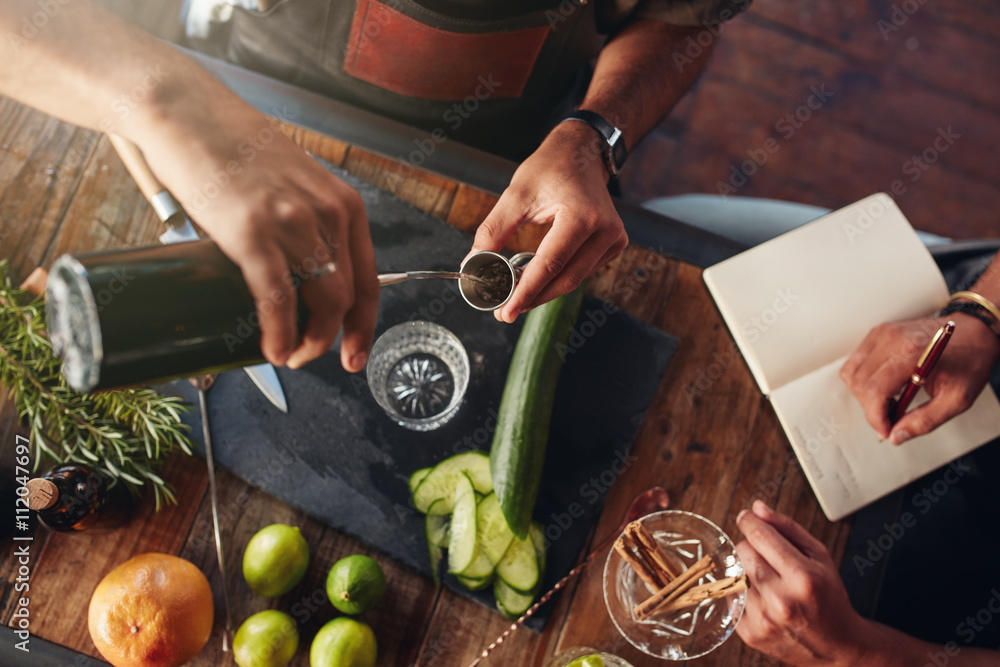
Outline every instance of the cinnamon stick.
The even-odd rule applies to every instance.
[[[643,620],[656,612],[658,607],[668,604],[690,589],[697,581],[714,567],[714,562],[711,555],[706,555],[653,595],[635,607],[632,612],[637,620]]]
[[[708,599],[721,598],[748,589],[747,578],[745,574],[737,577],[730,577],[693,587],[670,602],[657,607],[653,613],[658,614],[666,613],[697,605]]]
[[[619,554],[645,583],[653,591],[661,589],[666,583],[658,576],[656,572],[646,561],[640,550],[638,553],[633,553],[633,549],[636,549],[636,545],[629,535],[623,534],[614,542],[614,548]]]
[[[679,573],[674,569],[662,547],[638,520],[626,527],[626,533],[631,534],[648,558],[659,572],[663,581],[667,583],[677,577]]]

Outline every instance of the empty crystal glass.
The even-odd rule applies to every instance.
[[[369,387],[376,401],[396,423],[411,430],[426,431],[435,429],[446,423],[457,413],[468,386],[470,366],[466,350],[458,338],[443,326],[425,321],[409,321],[390,328],[375,341],[367,365],[367,376]]]

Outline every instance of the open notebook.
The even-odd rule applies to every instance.
[[[1000,435],[1000,404],[988,385],[971,409],[930,433],[897,446],[878,440],[860,405],[839,378],[839,368],[872,328],[883,322],[910,319],[933,314],[948,302],[948,288],[932,257],[890,197],[878,193],[704,270],[704,279],[762,391],[768,396],[827,518],[835,521]],[[922,391],[911,408],[928,399]]]

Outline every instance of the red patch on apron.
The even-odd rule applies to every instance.
[[[471,95],[479,99],[519,97],[527,83],[550,28],[546,25],[516,30],[482,33],[458,33],[428,26],[376,0],[358,0],[350,33],[343,70],[350,75],[385,89],[407,96],[439,101],[462,100]]]

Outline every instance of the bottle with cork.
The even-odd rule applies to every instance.
[[[133,505],[131,497],[122,483],[111,486],[105,475],[80,465],[61,465],[43,476],[28,480],[26,484],[29,509],[35,510],[40,521],[52,530],[70,532],[94,529],[100,530],[116,528],[126,523],[131,515]]]

